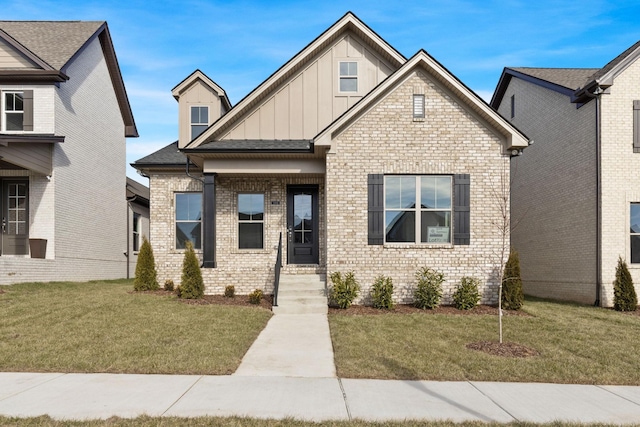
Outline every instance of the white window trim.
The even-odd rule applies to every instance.
[[[1,127],[2,132],[13,133],[25,133],[24,126],[24,103],[22,110],[8,112],[6,106],[6,94],[22,94],[24,99],[24,90],[5,90],[1,91],[1,99],[2,129]],[[8,121],[7,118],[7,114],[16,114],[21,112],[23,115],[23,129],[19,130],[7,130],[6,127]]]
[[[210,117],[211,119],[211,109],[209,105],[198,104],[194,104],[189,106],[189,135],[191,140],[195,139],[196,137],[193,136],[193,126],[204,126],[208,127],[211,122]],[[203,107],[207,109],[207,123],[194,123],[192,120],[193,115],[192,112],[194,107],[202,108]],[[201,132],[198,136],[202,133]]]
[[[454,234],[453,225],[454,216],[453,207],[454,203],[453,196],[453,175],[429,174],[419,174],[413,175],[409,174],[405,175],[390,174],[384,176],[383,196],[384,204],[383,211],[384,229],[383,233],[384,245],[401,246],[411,245],[412,246],[443,246],[448,247],[453,245],[453,238]],[[450,184],[451,203],[449,209],[437,208],[429,208],[425,209],[421,208],[420,199],[420,193],[421,189],[420,182],[420,177],[448,177]],[[387,178],[412,177],[416,180],[415,193],[415,199],[416,203],[414,208],[387,208],[386,204]],[[386,239],[387,235],[386,224],[386,210],[399,212],[412,211],[415,213],[415,233],[413,242],[388,242]],[[449,242],[435,243],[437,242],[421,242],[421,236],[422,227],[421,214],[422,211],[426,212],[430,211],[437,212],[449,211]]]
[[[629,237],[627,240],[629,247],[629,254],[628,263],[630,268],[633,267],[640,268],[640,263],[632,263],[632,257],[631,236],[640,236],[640,233],[635,233],[631,232],[631,205],[639,205],[640,207],[640,202],[630,202],[628,212],[627,226],[629,231]]]
[[[249,191],[247,192],[236,192],[236,219],[237,225],[236,229],[237,237],[236,249],[242,252],[251,251],[256,251],[263,252],[266,248],[266,205],[267,198],[265,193],[260,191],[254,192]],[[263,220],[241,220],[239,217],[239,197],[242,195],[263,195]],[[240,224],[244,223],[262,223],[262,248],[240,248]]]
[[[337,60],[337,73],[338,77],[337,82],[337,89],[338,93],[343,94],[349,94],[356,95],[360,93],[361,87],[360,71],[361,67],[360,61],[354,58],[345,58]],[[356,75],[342,75],[340,69],[342,63],[356,63]],[[340,84],[343,79],[352,80],[356,80],[356,91],[345,91],[341,90],[341,84]]]

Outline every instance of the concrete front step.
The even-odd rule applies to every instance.
[[[326,314],[328,311],[324,275],[314,274],[297,274],[293,275],[281,275],[280,279],[278,295],[278,305],[271,310],[276,314]]]

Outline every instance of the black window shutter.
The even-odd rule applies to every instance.
[[[384,241],[384,174],[368,174],[368,245],[383,245]]]
[[[633,149],[634,153],[640,153],[640,100],[634,100],[633,103]]]
[[[23,109],[24,113],[23,118],[23,131],[33,131],[33,90],[24,90],[23,93]]]
[[[459,245],[470,245],[470,174],[456,174],[454,177],[454,244]]]

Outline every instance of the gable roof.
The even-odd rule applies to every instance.
[[[606,88],[612,85],[615,77],[640,57],[640,40],[601,68],[542,68],[508,67],[504,69],[490,103],[492,107],[497,109],[501,103],[507,88],[512,77],[517,77],[529,82],[563,94],[571,97],[571,103],[588,102],[591,98],[587,96],[587,92],[593,93],[597,87]]]
[[[207,76],[207,75],[198,69],[197,69],[172,89],[172,94],[176,100],[178,100],[182,92],[198,80],[202,80],[205,85],[215,90],[218,94],[222,102],[227,110],[231,109],[231,104],[224,89]]]
[[[150,199],[150,191],[148,187],[126,176],[126,197],[131,201],[141,202],[141,204],[148,204]]]
[[[139,137],[107,24],[103,21],[0,21],[0,38],[35,64],[39,69],[24,69],[0,70],[0,79],[15,81],[49,81],[60,82],[70,79],[65,73],[68,66],[94,38],[99,38],[125,127],[125,137]]]
[[[528,138],[496,112],[481,98],[425,51],[421,49],[398,70],[370,92],[360,101],[320,133],[315,139],[315,145],[320,146],[330,145],[333,137],[345,128],[357,117],[386,95],[388,91],[406,78],[417,68],[421,68],[427,71],[429,75],[449,90],[479,116],[486,121],[505,137],[507,144],[504,149],[523,148],[528,146]]]
[[[216,136],[229,127],[246,112],[265,98],[281,83],[303,68],[316,54],[336,40],[347,31],[352,31],[392,64],[399,66],[406,62],[406,58],[385,41],[351,12],[347,12],[345,15],[293,57],[238,103],[228,112],[215,122],[199,136],[188,144],[185,149],[193,148],[210,141],[215,140]]]

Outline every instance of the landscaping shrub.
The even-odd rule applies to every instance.
[[[614,309],[618,311],[635,311],[637,308],[638,302],[632,278],[628,269],[626,262],[619,256],[618,264],[616,270],[616,277],[614,283]]]
[[[471,277],[463,277],[457,287],[453,295],[454,306],[460,310],[469,310],[475,307],[478,303],[480,299],[479,289],[478,291],[479,284],[479,280]]]
[[[375,279],[375,281],[371,291],[372,303],[374,308],[383,309],[392,309],[394,305],[392,297],[393,293],[393,283],[391,277],[386,277],[381,275]]]
[[[156,290],[160,288],[157,279],[157,274],[155,266],[155,262],[152,248],[147,238],[143,234],[143,242],[139,251],[135,274],[134,285],[134,290],[137,291]]]
[[[263,291],[259,289],[255,289],[252,293],[249,294],[249,302],[252,304],[260,304],[261,301],[263,297]]]
[[[504,273],[502,287],[502,308],[512,310],[519,310],[522,306],[524,302],[524,297],[520,270],[519,257],[518,252],[512,249],[504,269]]]
[[[165,281],[164,286],[164,290],[166,291],[173,292],[175,288],[173,280],[169,279]]]
[[[341,272],[333,272],[330,276],[333,285],[330,291],[330,300],[332,304],[340,308],[345,309],[349,307],[357,296],[360,290],[360,286],[355,277],[353,272],[347,272],[343,280]]]
[[[444,281],[444,274],[435,270],[431,269],[427,267],[423,267],[416,272],[417,286],[414,295],[414,305],[419,308],[424,309],[433,309],[439,305],[442,297],[442,284]]]
[[[224,296],[228,298],[234,298],[235,296],[235,288],[233,285],[229,285],[225,287]]]
[[[187,241],[185,254],[183,262],[183,267],[181,280],[180,293],[179,298],[194,299],[202,298],[204,294],[204,285],[199,265],[199,263],[191,242]]]

